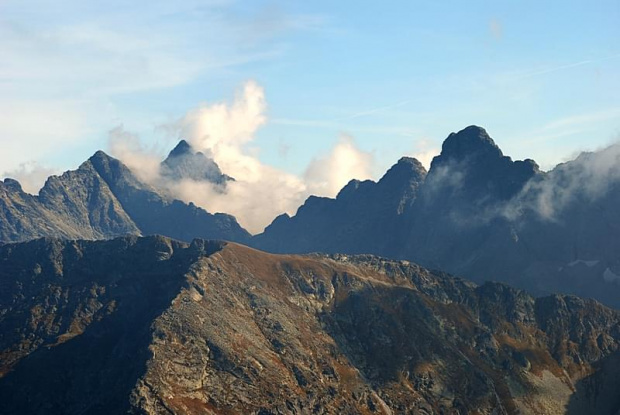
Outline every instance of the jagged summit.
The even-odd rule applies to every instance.
[[[179,142],[170,153],[169,152],[168,158],[180,157],[189,154],[194,154],[195,152],[192,146],[185,140],[183,139],[179,141]]]
[[[181,140],[161,164],[161,172],[162,176],[175,180],[189,179],[197,181],[207,181],[218,185],[225,186],[226,182],[235,180],[233,178],[223,173],[215,161],[201,152],[197,152],[187,141]]]
[[[4,185],[9,191],[17,192],[22,194],[23,190],[21,184],[17,180],[10,178],[5,178],[4,181],[0,180],[0,184]]]
[[[403,156],[398,160],[397,165],[403,164],[407,164],[416,166],[416,168],[420,168],[424,169],[424,167],[419,160],[413,157],[407,156]]]
[[[379,181],[379,183],[396,182],[402,183],[412,181],[419,181],[423,180],[427,173],[427,172],[423,165],[415,158],[405,156],[398,160],[398,162],[389,169]]]
[[[118,162],[117,159],[109,155],[105,152],[101,150],[98,150],[85,162],[80,165],[80,169],[81,168],[89,163],[94,166],[108,165],[114,161]]]
[[[492,139],[484,128],[472,125],[456,133],[452,133],[447,137],[442,146],[442,150],[440,158],[446,158],[462,160],[467,157],[478,157],[482,156],[487,157],[500,158],[504,155],[501,150]]]
[[[415,186],[423,181],[427,173],[426,169],[416,158],[404,156],[386,172],[382,178],[377,182],[370,180],[361,181],[356,179],[349,181],[339,192],[336,199],[345,199],[359,192],[372,191],[373,186],[377,185],[381,189],[391,188],[400,191],[404,191],[403,187],[410,187]]]
[[[250,236],[231,215],[219,214],[213,215],[193,205],[172,199],[138,178],[120,161],[102,151],[98,151],[77,169],[49,177],[37,196],[24,194],[10,178],[0,186],[0,241],[22,241],[44,236],[52,236],[70,239],[104,239],[126,234],[141,235],[161,234],[188,242],[197,237],[206,237],[229,240],[246,241]]]
[[[101,150],[97,150],[89,159],[89,160],[100,159],[111,159],[112,157],[108,155],[108,154]]]

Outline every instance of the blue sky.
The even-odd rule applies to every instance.
[[[505,153],[517,159],[534,158],[545,170],[581,151],[599,148],[620,139],[620,3],[613,1],[391,1],[387,2],[331,1],[143,1],[125,2],[0,0],[0,174],[25,178],[74,168],[98,149],[109,148],[109,132],[120,125],[153,151],[165,154],[179,137],[164,128],[205,103],[230,102],[247,81],[253,80],[265,91],[266,121],[244,146],[264,164],[301,176],[313,160],[328,155],[345,133],[357,149],[372,156],[371,176],[377,178],[402,155],[417,155],[428,160],[448,134],[473,123],[485,127]]]

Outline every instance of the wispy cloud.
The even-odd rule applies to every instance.
[[[553,120],[534,130],[532,130],[525,134],[520,134],[521,139],[517,140],[522,144],[534,144],[586,132],[596,124],[609,120],[620,119],[620,107],[614,107],[592,112],[574,115]]]
[[[525,73],[516,77],[516,81],[517,80],[543,75],[551,73],[565,70],[573,68],[602,62],[615,59],[620,58],[620,53],[594,59],[590,59],[549,67]]]
[[[491,34],[492,37],[496,40],[501,40],[503,36],[503,26],[500,20],[496,18],[492,18],[489,22],[489,30]]]
[[[335,121],[344,121],[364,117],[375,114],[383,112],[400,107],[404,106],[411,102],[410,100],[406,100],[401,102],[394,104],[378,107],[358,112],[348,116],[336,119]]]
[[[324,23],[322,16],[289,14],[285,11],[259,7],[240,13],[234,9],[239,5],[231,0],[185,0],[172,3],[160,0],[129,2],[114,0],[105,4],[72,0],[61,0],[54,2],[33,0],[29,1],[0,1],[0,109],[9,109],[0,115],[0,140],[3,150],[0,154],[0,172],[15,169],[28,158],[39,159],[50,155],[63,143],[65,152],[73,145],[78,145],[131,118],[131,114],[118,114],[119,101],[144,99],[139,95],[185,86],[249,63],[277,58],[287,51],[281,37],[296,30],[314,30]]]

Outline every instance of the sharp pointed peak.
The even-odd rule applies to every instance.
[[[168,157],[176,157],[185,155],[190,154],[194,154],[195,152],[192,146],[186,140],[182,139],[179,142],[169,154]]]

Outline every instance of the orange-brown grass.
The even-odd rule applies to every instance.
[[[505,345],[521,353],[530,361],[531,367],[530,372],[537,376],[542,378],[544,369],[550,372],[557,377],[561,379],[566,378],[563,370],[555,359],[550,355],[548,351],[540,347],[531,344],[522,340],[515,339],[505,334],[497,335],[496,339],[501,345]]]

